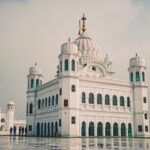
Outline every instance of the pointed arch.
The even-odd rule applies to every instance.
[[[121,136],[126,136],[126,128],[125,123],[122,123],[121,126]]]
[[[105,105],[110,105],[110,98],[108,94],[106,94],[105,97]]]
[[[54,136],[54,125],[52,121],[51,126],[51,136]]]
[[[94,95],[95,94],[91,93],[89,95],[89,104],[94,104]]]
[[[85,92],[82,92],[82,103],[86,103],[86,97]]]
[[[58,122],[56,120],[55,125],[55,136],[58,132]]]
[[[36,88],[39,87],[39,79],[36,79]]]
[[[103,136],[103,126],[102,122],[98,122],[97,127],[97,136]]]
[[[40,136],[40,123],[37,123],[37,130],[36,128],[37,132],[37,136]]]
[[[105,135],[107,136],[111,136],[111,127],[109,122],[107,122],[105,128]]]
[[[140,81],[140,75],[139,71],[136,71],[136,81]]]
[[[115,122],[113,125],[113,136],[118,136],[118,124]]]
[[[44,124],[44,136],[46,136],[47,132],[47,127],[45,122]]]
[[[128,136],[131,137],[132,137],[132,127],[130,122],[128,125]]]
[[[31,79],[31,88],[34,88],[34,79]]]
[[[65,59],[64,65],[65,71],[68,71],[69,67],[69,64],[68,59]]]
[[[41,136],[43,136],[43,123],[41,123]]]
[[[75,60],[73,58],[72,63],[72,71],[75,71]]]
[[[97,94],[97,104],[102,104],[102,95],[101,94]]]
[[[94,122],[91,121],[89,124],[89,136],[94,136]]]
[[[85,121],[82,122],[81,131],[81,136],[86,136],[86,125]]]
[[[117,106],[117,96],[115,95],[113,95],[113,106]]]
[[[124,106],[124,97],[122,95],[120,98],[120,106]]]
[[[38,103],[38,109],[42,108],[41,107],[41,100],[39,98]]]

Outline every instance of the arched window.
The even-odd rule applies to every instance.
[[[118,125],[119,124],[115,123],[113,125],[113,134],[114,136],[118,136]]]
[[[82,92],[82,103],[86,103],[86,97],[85,92]]]
[[[124,106],[124,97],[122,95],[120,98],[120,106]]]
[[[106,136],[110,136],[111,135],[111,131],[110,124],[108,121],[106,124],[105,130],[105,134]]]
[[[39,79],[36,79],[36,88],[39,87]]]
[[[62,61],[60,61],[60,72],[62,72]]]
[[[29,113],[32,114],[33,110],[33,104],[31,103],[29,107]]]
[[[140,75],[138,71],[136,73],[136,81],[140,81]]]
[[[42,108],[41,107],[41,100],[39,98],[38,103],[38,109]]]
[[[83,120],[81,130],[81,136],[86,136],[86,124]]]
[[[48,127],[48,136],[50,136],[50,125],[49,121],[47,125]]]
[[[89,95],[89,104],[94,104],[94,95],[95,94],[91,93]]]
[[[130,77],[130,81],[133,82],[133,72],[131,72]]]
[[[40,136],[40,123],[37,123],[37,136]]]
[[[103,125],[100,121],[97,125],[97,136],[103,136]]]
[[[95,123],[91,122],[89,124],[89,136],[94,136],[94,124]]]
[[[126,128],[125,123],[122,123],[121,126],[121,136],[126,136]]]
[[[130,105],[130,97],[127,97],[127,107],[130,107],[131,103]]]
[[[97,104],[102,104],[102,95],[101,94],[97,94]]]
[[[145,72],[142,72],[142,80],[145,81]]]
[[[5,120],[4,117],[3,119],[2,117],[1,122],[3,122],[4,124]]]
[[[68,61],[68,59],[65,59],[65,61],[64,65],[65,71],[68,71],[69,66]]]
[[[46,123],[44,123],[44,136],[46,136],[47,130]]]
[[[55,122],[55,133],[58,133],[58,124],[59,123]]]
[[[26,112],[28,115],[28,104],[27,102]]]
[[[110,99],[108,94],[106,95],[105,96],[105,105],[110,105]]]
[[[54,94],[52,97],[52,105],[54,105]]]
[[[48,106],[52,105],[51,104],[51,97],[49,95],[48,102]]]
[[[54,134],[54,125],[52,121],[51,126],[51,136],[55,135]]]
[[[45,107],[47,107],[47,98],[45,98]]]
[[[42,108],[44,108],[44,99],[42,99]]]
[[[128,136],[131,137],[132,137],[132,127],[130,122],[128,125]]]
[[[75,60],[72,60],[72,71],[75,71]]]
[[[58,105],[58,93],[56,96],[56,105]]]
[[[41,136],[43,136],[43,123],[41,123]]]
[[[113,106],[117,106],[117,98],[115,94],[113,97]]]
[[[31,88],[35,87],[34,86],[34,79],[31,79]]]

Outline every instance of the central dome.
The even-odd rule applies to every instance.
[[[90,38],[86,32],[85,32],[81,33],[81,35],[75,40],[75,44],[78,46],[78,50],[82,51],[83,50],[100,50],[100,48],[96,42]]]

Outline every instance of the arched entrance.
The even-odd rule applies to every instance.
[[[55,122],[55,136],[58,132],[58,124],[59,123]]]
[[[41,123],[41,136],[43,136],[43,123]]]
[[[91,122],[89,124],[89,136],[94,136],[94,124],[95,123]]]
[[[97,136],[103,136],[103,125],[100,121],[97,126]]]
[[[47,132],[46,127],[46,123],[44,123],[44,135],[45,137]]]
[[[81,132],[81,136],[86,136],[86,123],[84,122],[82,122]]]
[[[51,126],[51,136],[55,135],[53,134],[54,132],[54,126],[52,121]]]
[[[48,136],[50,136],[50,123],[48,123]]]
[[[131,137],[132,137],[132,127],[130,123],[128,125],[128,136]]]
[[[106,124],[105,130],[105,134],[106,136],[110,136],[111,135],[110,124],[108,121]]]
[[[122,123],[121,126],[121,136],[126,136],[126,128],[124,123]]]
[[[118,136],[118,125],[119,124],[115,123],[113,125],[113,136]]]

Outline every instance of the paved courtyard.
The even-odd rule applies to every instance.
[[[42,138],[22,137],[18,137],[0,136],[0,150],[97,150],[102,149],[107,150],[105,149],[116,150],[141,150],[149,150],[150,148],[150,139],[125,139],[127,138],[122,139],[118,138],[83,138],[85,139],[79,138]]]

